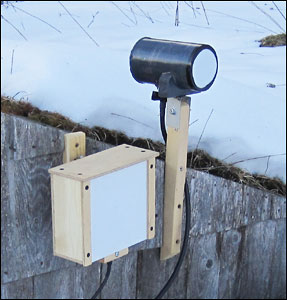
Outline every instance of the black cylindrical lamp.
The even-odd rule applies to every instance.
[[[133,48],[130,55],[130,70],[135,80],[141,83],[151,83],[156,85],[158,89],[160,97],[173,97],[182,96],[207,90],[213,83],[217,74],[218,66],[218,59],[215,51],[211,46],[204,44],[191,43],[165,40],[144,37],[137,42]]]

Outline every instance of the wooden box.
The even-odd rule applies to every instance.
[[[53,241],[54,255],[88,266],[94,261],[101,260],[107,262],[127,253],[127,248],[146,239],[154,238],[155,228],[155,158],[159,153],[124,144],[53,168],[49,169],[51,176],[52,203]]]

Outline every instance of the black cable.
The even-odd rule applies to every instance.
[[[172,274],[165,285],[156,297],[155,299],[161,299],[163,296],[168,290],[172,284],[178,274],[182,264],[188,248],[189,240],[190,223],[191,217],[191,211],[190,196],[188,184],[186,179],[184,188],[185,200],[186,216],[185,231],[182,248],[176,265]],[[160,115],[161,129],[163,137],[166,143],[167,139],[167,135],[165,125],[165,115],[166,101],[161,99],[160,104]]]
[[[107,269],[104,280],[103,281],[96,292],[95,293],[92,297],[91,299],[96,299],[101,292],[107,282],[110,275],[112,263],[112,261],[111,261],[107,263]]]
[[[160,123],[162,135],[166,145],[167,139],[167,134],[165,124],[165,116],[166,104],[166,100],[167,102],[166,98],[160,100]]]

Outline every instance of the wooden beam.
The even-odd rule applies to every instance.
[[[148,186],[147,187],[148,193],[147,197],[148,211],[147,213],[148,217],[147,224],[147,239],[153,239],[155,236],[155,158],[152,158],[148,160],[148,166],[147,177],[148,175],[147,182]]]
[[[86,136],[84,132],[76,132],[65,134],[64,137],[65,147],[63,157],[63,163],[67,163],[74,160],[84,157],[86,154]]]
[[[121,250],[120,251],[110,255],[100,260],[98,261],[102,263],[107,263],[111,261],[115,261],[114,260],[119,258],[128,254],[128,248]]]
[[[181,239],[182,217],[183,206],[184,188],[186,173],[187,152],[188,140],[189,117],[190,113],[190,98],[184,97],[179,99],[175,98],[168,98],[167,109],[167,139],[166,154],[165,177],[164,213],[163,228],[163,243],[161,249],[160,259],[163,260],[167,259],[179,253],[180,251]]]

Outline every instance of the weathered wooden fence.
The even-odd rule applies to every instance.
[[[189,250],[178,277],[164,298],[188,298],[193,299],[230,298],[286,298],[286,198],[262,191],[194,170],[188,170],[188,179],[190,187],[192,212]],[[18,117],[1,114],[1,298],[5,299],[24,298],[29,299],[90,298],[99,285],[105,273],[106,266],[96,263],[87,268],[54,256],[52,252],[52,237],[50,183],[48,169],[62,163],[62,154],[64,146],[63,131],[36,123]],[[173,270],[177,257],[164,261],[159,261],[159,248],[161,244],[161,236],[164,168],[163,161],[157,161],[156,196],[156,238],[139,244],[131,248],[129,254],[113,263],[110,279],[101,294],[101,299],[143,299],[154,298],[163,286]],[[88,139],[86,151],[90,154],[106,149],[108,145]]]

